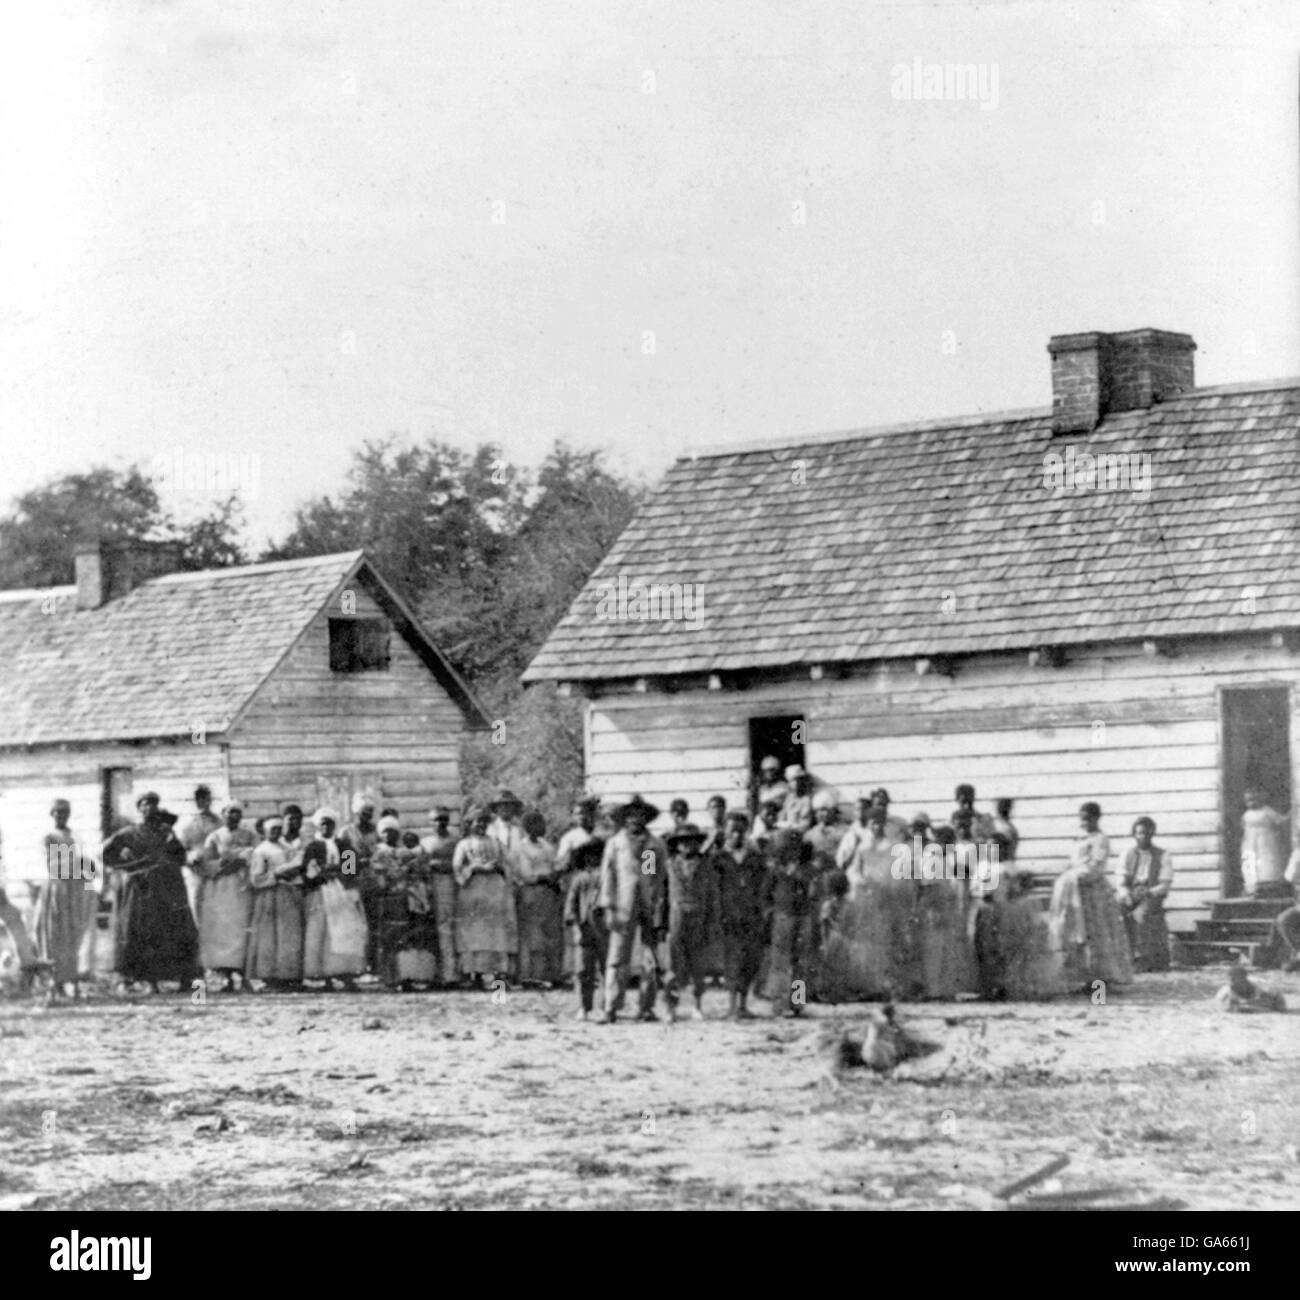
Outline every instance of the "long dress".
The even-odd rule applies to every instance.
[[[516,899],[518,930],[518,975],[521,979],[555,984],[562,979],[565,942],[563,918],[563,898],[559,890],[554,848],[544,840],[531,840],[526,837],[510,855],[512,871],[516,884]]]
[[[1098,830],[1079,837],[1072,853],[1071,865],[1055,880],[1049,912],[1053,946],[1060,957],[1065,978],[1072,984],[1101,980],[1116,983],[1132,982],[1133,974],[1131,955],[1116,894],[1105,873],[1110,851],[1107,837]]]
[[[431,984],[438,978],[438,932],[432,886],[432,876],[427,857],[422,848],[403,848],[396,851],[397,868],[404,889],[407,918],[396,952],[396,975],[398,981]]]
[[[506,974],[511,971],[518,948],[517,922],[513,896],[502,846],[495,838],[470,834],[457,844],[453,857],[453,868],[458,886],[456,931],[458,952],[462,973],[474,975]]]
[[[454,835],[439,836],[435,830],[420,843],[426,857],[430,876],[428,884],[437,932],[437,979],[446,986],[455,983],[460,975],[457,957],[456,924],[457,889],[452,863],[458,838]]]
[[[907,987],[909,996],[951,1001],[961,992],[971,990],[976,982],[967,917],[969,877],[948,872],[942,845],[932,844],[921,848],[921,862],[912,864],[918,877],[912,881],[913,890]],[[956,852],[948,859],[956,866]]]
[[[49,871],[37,905],[33,926],[36,947],[40,959],[52,963],[52,975],[57,984],[75,982],[81,975],[80,950],[97,914],[100,895],[93,889],[94,881],[78,869],[70,875],[54,869]],[[48,866],[56,868],[63,861],[79,863],[82,852],[70,830],[55,830],[47,832],[42,843]]]
[[[1241,870],[1245,895],[1253,896],[1260,884],[1272,884],[1282,880],[1287,860],[1286,841],[1287,816],[1269,807],[1245,810],[1242,816]]]
[[[254,847],[249,868],[249,882],[253,899],[245,972],[249,978],[273,981],[298,982],[303,975],[304,907],[301,881],[282,876],[278,871],[293,864],[293,847],[267,840]]]
[[[878,836],[857,822],[844,834],[836,856],[848,879],[848,890],[828,939],[822,961],[822,981],[842,999],[902,996],[911,980],[910,936],[913,900],[912,881],[896,879],[892,873],[897,838],[888,832]]]
[[[189,980],[195,973],[198,938],[181,871],[186,852],[169,825],[159,820],[120,829],[104,845],[104,866],[117,871],[114,958],[114,969],[127,981]]]
[[[359,890],[346,888],[341,879],[341,848],[337,837],[325,839],[319,835],[303,847],[305,910],[303,978],[315,980],[360,975],[366,968],[369,933],[364,904]]]
[[[257,840],[253,830],[242,826],[231,829],[223,825],[209,835],[197,864],[202,879],[199,892],[199,956],[201,965],[208,969],[244,970],[253,900],[249,880],[249,863]]]

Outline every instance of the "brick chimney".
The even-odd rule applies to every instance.
[[[149,579],[180,569],[182,544],[174,541],[158,542],[132,540],[125,542],[93,541],[79,545],[75,555],[76,607],[81,610],[97,609],[112,599],[118,599]]]
[[[1107,414],[1146,408],[1194,388],[1194,341],[1189,335],[1147,328],[1117,333],[1093,332],[1054,336],[1047,347],[1051,356],[1053,401],[1052,429],[1056,434],[1091,432]]]

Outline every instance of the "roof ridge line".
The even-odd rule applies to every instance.
[[[726,444],[715,443],[677,456],[676,463],[770,450],[861,440],[866,438],[947,429],[963,429],[998,423],[1028,422],[1051,417],[1052,406],[1041,406],[871,426],[817,433],[781,435]],[[1170,397],[1146,410],[1156,414],[1162,407],[1206,397],[1300,388],[1300,375],[1269,380],[1264,379],[1198,387]],[[1141,412],[1118,412],[1114,414],[1137,414]]]
[[[758,451],[825,443],[854,441],[873,436],[898,434],[931,430],[965,428],[994,423],[1027,422],[1051,417],[1052,409],[1049,405],[972,415],[933,418],[925,420],[816,433],[785,435],[728,444],[712,444],[695,451],[680,453],[676,463]]]
[[[141,587],[152,584],[177,583],[210,579],[215,576],[226,577],[239,577],[260,575],[289,569],[315,566],[324,567],[330,564],[354,563],[364,555],[364,550],[358,550],[331,553],[327,555],[303,557],[294,559],[162,574],[140,583]]]

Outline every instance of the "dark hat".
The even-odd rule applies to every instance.
[[[1100,818],[1102,814],[1102,809],[1098,803],[1090,801],[1082,804],[1079,809],[1080,815],[1086,815],[1095,818]]]
[[[661,810],[655,805],[643,799],[640,794],[634,794],[628,801],[615,809],[614,816],[617,823],[622,824],[630,810],[636,809],[642,812],[647,823],[651,822],[658,818]]]
[[[574,870],[585,870],[600,867],[605,849],[605,841],[597,837],[593,837],[573,850],[570,857],[570,864]]]
[[[488,806],[491,811],[503,807],[512,806],[519,809],[523,808],[523,802],[507,787],[500,788],[496,797]]]
[[[139,796],[134,803],[137,809],[144,803],[149,802],[156,804],[160,804],[160,797],[155,791],[146,791]]]
[[[707,836],[695,823],[686,822],[670,831],[665,838],[665,843],[670,850],[679,843],[687,840],[703,843]]]

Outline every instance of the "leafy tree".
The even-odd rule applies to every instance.
[[[524,669],[630,518],[641,489],[607,469],[602,454],[555,444],[535,474],[507,465],[492,443],[469,454],[433,438],[415,446],[389,439],[366,444],[355,456],[343,492],[311,500],[298,509],[289,537],[264,558],[272,559],[364,548],[387,578],[412,603],[436,642],[469,680],[493,717],[505,725],[500,745],[490,733],[468,738],[464,753],[465,791],[477,800],[504,783],[551,816],[562,816],[583,782],[581,707],[544,686],[525,692],[518,682]]]
[[[104,467],[58,477],[20,496],[10,514],[0,518],[0,587],[39,587],[70,584],[75,579],[75,553],[78,545],[97,538],[105,541],[170,540],[182,543],[182,567],[191,570],[246,562],[241,542],[242,510],[236,493],[214,505],[208,513],[181,522],[163,508],[152,480],[136,465],[123,470]]]

